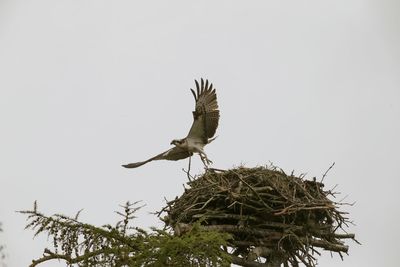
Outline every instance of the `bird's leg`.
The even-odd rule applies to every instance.
[[[203,151],[199,153],[201,159],[205,167],[208,168],[209,165],[213,163],[210,159],[209,160],[207,156]]]
[[[207,170],[208,166],[203,156],[201,155],[203,154],[199,154],[201,159],[203,163],[205,168],[206,168]]]
[[[213,164],[213,162],[209,159],[204,151],[203,152],[203,153],[208,164]]]

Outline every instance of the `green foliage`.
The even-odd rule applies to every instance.
[[[151,236],[148,248],[151,250],[149,255],[143,254],[144,257],[141,266],[223,266],[230,266],[230,257],[225,251],[221,250],[221,246],[227,246],[226,240],[230,238],[229,234],[224,234],[213,231],[207,231],[201,228],[199,224],[195,224],[193,228],[188,232],[181,236],[172,235],[164,231],[154,230],[158,234]]]
[[[157,215],[165,224],[165,228],[145,230],[132,225],[135,213],[139,208],[136,203],[127,203],[122,206],[124,212],[116,212],[123,218],[114,225],[106,225],[99,227],[79,221],[79,213],[73,218],[60,214],[47,216],[39,212],[35,203],[33,210],[20,212],[28,216],[26,228],[34,230],[35,235],[46,233],[53,242],[51,249],[46,248],[42,257],[32,261],[32,267],[51,260],[63,260],[70,266],[144,267],[183,266],[203,267],[210,266],[228,266],[232,263],[242,266],[298,266],[302,264],[309,267],[314,267],[322,249],[342,256],[350,250],[345,239],[351,239],[357,242],[354,234],[346,232],[346,228],[350,222],[346,212],[339,210],[340,206],[347,204],[331,200],[337,193],[325,189],[322,181],[304,179],[304,175],[296,176],[292,174],[288,175],[278,168],[273,167],[241,168],[228,170],[208,169],[203,175],[190,179],[184,193],[168,203]]]
[[[106,225],[99,227],[78,221],[79,213],[73,218],[59,214],[47,216],[39,212],[35,203],[33,210],[19,212],[28,215],[26,229],[32,229],[36,235],[46,233],[53,240],[53,249],[46,248],[42,257],[32,262],[31,266],[36,266],[44,262],[52,260],[63,260],[70,266],[172,266],[229,266],[230,262],[229,256],[221,247],[226,246],[229,235],[221,233],[205,230],[195,225],[191,230],[180,236],[173,235],[170,231],[153,229],[148,231],[131,225],[135,212],[141,207],[136,207],[136,203],[127,203],[123,206],[124,212],[117,212],[123,218],[114,225]]]

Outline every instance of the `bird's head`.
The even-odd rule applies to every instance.
[[[183,144],[184,143],[184,139],[176,139],[172,140],[170,144],[172,145],[179,146]]]

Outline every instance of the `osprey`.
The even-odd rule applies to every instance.
[[[170,149],[145,161],[121,165],[126,168],[136,168],[154,160],[174,160],[174,161],[190,157],[195,153],[199,154],[202,161],[206,167],[213,162],[208,158],[203,148],[217,137],[213,138],[217,129],[219,120],[219,113],[216,93],[211,82],[210,85],[207,79],[205,82],[202,78],[200,86],[198,82],[195,79],[196,91],[190,88],[195,100],[195,109],[193,112],[193,122],[188,134],[185,138],[172,140],[170,144],[175,146]]]

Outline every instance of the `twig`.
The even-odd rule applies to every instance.
[[[185,172],[188,178],[188,179],[190,183],[193,179],[193,176],[190,175],[191,165],[191,155],[189,158],[188,170],[187,171],[183,168],[182,167],[182,171]]]
[[[106,248],[105,249],[101,249],[94,251],[86,253],[84,255],[73,257],[67,255],[61,254],[57,254],[47,249],[44,250],[44,254],[48,254],[46,256],[40,257],[42,258],[36,260],[32,260],[32,263],[28,266],[30,267],[34,267],[44,262],[55,259],[64,260],[69,264],[72,264],[80,262],[86,259],[88,259],[102,254],[113,253],[115,249]]]
[[[208,168],[209,171],[222,172],[226,172],[227,170],[215,168]]]
[[[335,164],[335,162],[333,162],[333,163],[326,171],[323,175],[320,182],[322,183],[324,179],[327,175],[330,170],[332,169]]]
[[[242,178],[240,174],[235,172],[236,173],[238,177],[242,182],[243,183],[253,191],[253,193],[255,193],[258,198],[265,207],[271,211],[273,210],[270,206],[265,203],[264,200],[263,200],[255,189],[243,179]]]

